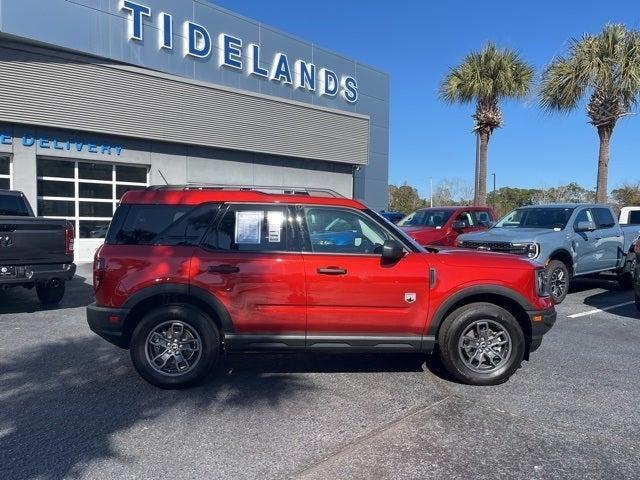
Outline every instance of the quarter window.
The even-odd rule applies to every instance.
[[[380,254],[385,240],[390,239],[390,235],[376,223],[372,220],[351,210],[336,208],[321,208],[309,207],[304,209],[308,241],[308,249],[315,253],[376,254]]]
[[[296,220],[291,213],[289,207],[281,205],[230,205],[219,222],[206,237],[204,244],[206,248],[223,251],[243,251],[262,252],[285,251],[298,251],[294,227]]]
[[[129,190],[147,187],[147,167],[114,165],[105,163],[47,159],[38,158],[37,162],[38,214],[45,217],[66,218],[74,224],[77,238],[104,238],[114,212],[122,195]],[[124,168],[125,174],[118,173]]]

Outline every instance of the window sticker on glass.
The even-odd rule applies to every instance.
[[[267,213],[268,235],[268,239],[267,237],[269,243],[281,243],[281,231],[284,220],[284,216],[283,212],[279,211],[271,211]]]
[[[261,239],[262,223],[264,214],[262,211],[238,211],[236,214],[235,239],[235,244],[261,244]]]

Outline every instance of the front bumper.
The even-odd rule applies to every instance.
[[[45,283],[55,279],[65,281],[73,279],[76,271],[76,265],[73,263],[65,263],[63,264],[54,264],[22,265],[17,266],[9,265],[0,265],[0,267],[6,267],[10,269],[12,273],[5,276],[0,271],[0,284],[6,284],[23,285],[37,283]]]
[[[531,342],[529,348],[529,352],[533,352],[541,346],[543,336],[550,330],[555,323],[557,318],[557,313],[553,307],[549,309],[540,311],[531,311],[527,312],[530,318],[532,327],[531,336]]]
[[[87,321],[92,331],[111,343],[125,349],[129,348],[129,340],[124,333],[124,322],[129,312],[129,309],[102,307],[93,303],[86,307]]]

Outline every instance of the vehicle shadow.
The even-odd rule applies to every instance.
[[[569,294],[573,293],[577,293],[594,289],[604,289],[610,292],[622,292],[623,290],[619,285],[616,275],[608,274],[601,274],[597,275],[573,278],[570,283]]]
[[[4,291],[0,291],[0,314],[31,313],[42,311],[84,307],[90,304],[93,300],[93,290],[89,279],[76,274],[74,278],[66,283],[66,289],[65,294],[60,304],[53,306],[44,306],[39,302],[34,288],[30,290],[20,287],[8,289]]]
[[[600,309],[607,308],[606,312],[610,314],[633,319],[640,319],[640,313],[635,305],[633,292],[629,291],[628,294],[623,297],[617,296],[612,300],[610,292],[603,292],[591,295],[584,299],[584,304],[594,308]],[[609,309],[612,305],[625,304],[615,308]]]

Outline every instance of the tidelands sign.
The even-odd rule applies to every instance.
[[[337,73],[327,68],[317,66],[309,61],[300,59],[290,60],[286,54],[277,52],[271,61],[265,61],[260,55],[260,45],[253,43],[245,45],[242,39],[225,33],[221,33],[217,36],[216,53],[218,67],[244,72],[248,75],[269,80],[298,89],[314,92],[322,96],[333,97],[339,96],[349,103],[355,103],[358,99],[358,86],[355,78]],[[145,34],[144,26],[145,20],[157,22],[159,50],[173,50],[174,26],[173,17],[168,13],[162,12],[156,13],[148,6],[129,0],[121,0],[120,9],[128,14],[128,40],[142,42]],[[184,56],[196,59],[206,59],[212,55],[214,44],[207,27],[190,21],[185,21],[182,26],[182,51]]]

